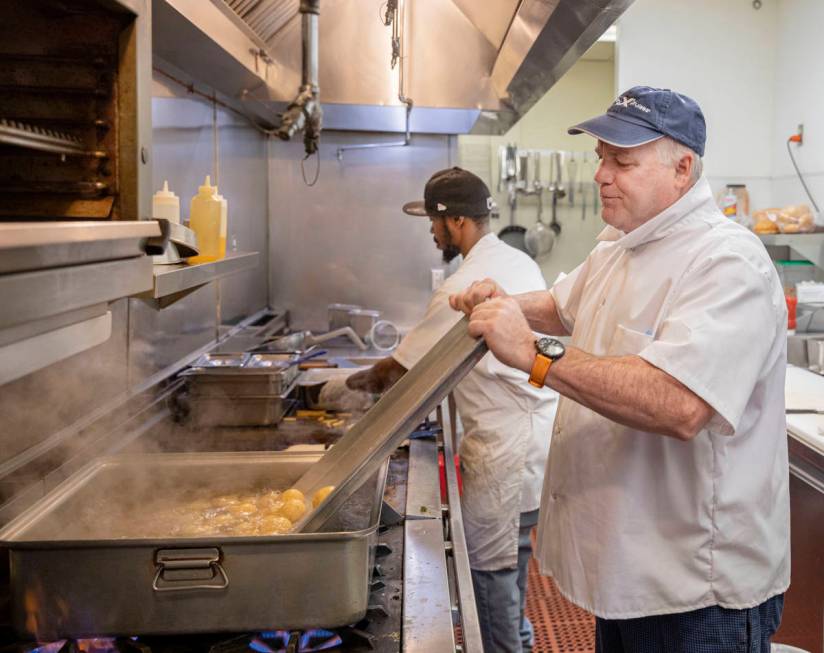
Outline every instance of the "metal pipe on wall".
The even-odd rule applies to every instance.
[[[337,158],[342,161],[344,151],[395,147],[405,147],[411,144],[411,128],[410,119],[414,101],[405,95],[405,80],[404,69],[407,60],[406,53],[406,0],[395,0],[394,4],[387,7],[387,18],[384,24],[393,26],[392,41],[392,68],[399,59],[398,78],[399,82],[398,89],[398,98],[405,106],[405,133],[404,140],[387,143],[370,143],[342,146],[337,149]]]
[[[300,7],[302,31],[302,83],[298,94],[282,116],[282,122],[276,133],[281,140],[289,140],[299,131],[304,131],[304,144],[307,157],[317,152],[322,124],[322,111],[319,98],[318,73],[319,67],[319,36],[318,25],[320,0],[301,0]]]

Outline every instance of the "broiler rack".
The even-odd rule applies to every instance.
[[[99,159],[108,158],[108,154],[104,151],[87,150],[80,138],[67,133],[36,126],[21,122],[0,118],[0,143],[11,145],[68,156],[73,155],[87,156]]]

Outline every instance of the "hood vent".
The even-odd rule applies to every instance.
[[[403,20],[404,55],[398,65],[404,67],[404,95],[416,101],[408,124],[412,132],[457,133],[505,133],[625,11],[633,0],[408,0],[397,0]],[[406,106],[399,100],[398,71],[392,69],[392,28],[385,25],[382,0],[320,0],[323,19],[319,26],[319,84],[325,128],[406,132]],[[303,82],[302,31],[299,0],[201,0],[190,13],[202,14],[208,5],[220,8],[229,29],[242,32],[268,65],[264,74],[258,74],[258,84],[244,84],[243,94],[233,93],[233,97],[245,97],[249,105],[264,106],[273,114],[282,112]],[[206,28],[206,33],[214,42],[224,41],[230,50],[226,29]],[[201,79],[222,91],[222,86],[238,88],[224,77],[220,79]],[[191,0],[153,0],[180,9],[186,5],[194,6]],[[156,45],[165,60],[165,44],[156,39]],[[194,23],[204,23],[199,16],[186,16]]]

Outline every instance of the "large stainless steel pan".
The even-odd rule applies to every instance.
[[[0,531],[0,542],[10,550],[13,623],[19,634],[41,640],[98,635],[109,635],[252,631],[270,628],[298,629],[339,626],[359,621],[366,611],[386,470],[384,465],[320,533],[249,537],[207,536],[195,538],[121,539],[95,537],[80,525],[88,522],[88,511],[107,502],[135,502],[148,493],[166,493],[207,486],[218,492],[237,491],[258,485],[290,486],[320,457],[316,454],[275,453],[181,454],[153,454],[110,457],[93,462]]]

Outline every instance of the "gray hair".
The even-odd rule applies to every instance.
[[[659,158],[662,164],[675,166],[680,159],[687,153],[692,155],[693,164],[691,168],[691,180],[694,184],[701,176],[703,168],[703,163],[701,157],[693,150],[687,146],[669,137],[666,136],[655,141]]]

